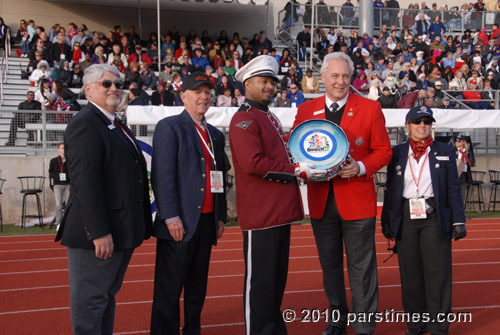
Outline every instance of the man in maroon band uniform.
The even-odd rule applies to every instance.
[[[327,171],[311,169],[313,166],[303,163],[294,165],[283,138],[283,133],[279,120],[268,109],[276,87],[278,67],[276,60],[272,56],[262,55],[249,62],[236,73],[236,79],[244,84],[246,96],[245,102],[231,120],[230,129],[230,142],[236,181],[237,212],[240,226],[243,230],[245,263],[244,310],[245,314],[246,334],[288,334],[281,315],[280,307],[286,284],[290,238],[290,223],[303,218],[302,206],[296,176],[308,178],[324,175]]]

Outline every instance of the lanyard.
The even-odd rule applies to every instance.
[[[416,190],[417,196],[418,199],[419,187],[420,182],[425,166],[425,165],[428,159],[428,152],[425,156],[425,158],[421,169],[420,170],[419,174],[418,179],[415,179],[415,173],[414,175],[412,164],[410,158],[411,157],[409,154],[408,158],[408,162],[410,166],[410,170],[411,172],[412,178],[416,186]],[[417,165],[418,167],[418,162]]]
[[[119,124],[119,123],[114,120],[113,119],[113,124],[114,124],[119,127],[132,142],[134,142],[132,138],[128,132],[126,131],[124,127]],[[135,142],[134,145],[135,147]]]
[[[459,150],[462,155],[462,161],[467,162],[471,167],[472,165],[469,159],[465,150],[460,150],[459,148]]]
[[[62,157],[58,156],[58,162],[60,167],[60,171],[63,172],[63,168],[65,164],[65,161],[61,163],[61,158]]]
[[[208,131],[208,126],[206,132],[209,138],[210,142],[210,147],[207,143],[200,132],[196,126],[196,130],[202,142],[208,151],[213,161],[215,166],[215,170],[217,170],[215,156],[214,157],[214,152],[212,151],[213,145],[211,137],[209,132]]]

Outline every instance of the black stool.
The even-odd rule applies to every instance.
[[[382,188],[382,189],[384,193],[386,189],[387,173],[385,172],[376,172],[375,176],[374,177],[376,189],[376,194],[378,198],[379,189]]]
[[[23,176],[18,178],[21,183],[21,189],[20,193],[23,194],[22,215],[22,229],[26,229],[26,218],[38,218],[40,226],[43,230],[43,216],[39,194],[43,191],[45,177],[41,176]],[[26,214],[26,200],[28,195],[33,195],[36,197],[37,205],[37,214]]]
[[[465,202],[465,206],[468,212],[470,211],[471,204],[478,203],[478,212],[484,211],[485,209],[484,199],[482,191],[482,185],[484,184],[483,179],[486,172],[480,171],[471,171],[471,181],[467,185],[466,197]],[[475,185],[477,191],[478,197],[477,195],[477,200],[472,200],[472,194]]]
[[[1,201],[0,203],[0,232],[3,232],[3,219],[1,207]],[[6,180],[7,179],[0,178],[0,195],[2,195],[2,191],[3,185]]]
[[[489,212],[491,204],[493,204],[493,211],[497,210],[496,209],[496,203],[500,203],[500,200],[497,200],[497,188],[500,184],[500,171],[494,170],[488,170],[489,174],[491,187],[489,201],[488,210]]]

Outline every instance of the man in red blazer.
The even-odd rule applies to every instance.
[[[374,240],[376,209],[377,202],[373,179],[375,173],[390,162],[392,154],[391,147],[380,103],[349,93],[350,79],[354,71],[353,63],[347,55],[338,52],[326,55],[321,68],[321,77],[326,89],[326,95],[300,105],[296,117],[293,128],[304,121],[311,119],[327,119],[339,125],[344,131],[350,144],[350,164],[344,167],[337,176],[328,182],[308,182],[308,200],[311,220],[323,273],[324,287],[330,306],[330,311],[340,310],[340,319],[337,323],[329,319],[329,326],[324,335],[342,335],[346,333],[348,307],[345,289],[343,265],[343,241],[346,250],[350,287],[352,295],[352,313],[375,313],[378,305],[378,287],[375,244]],[[373,317],[368,321],[368,314],[365,322],[354,322],[353,327],[356,334],[373,334],[375,327],[375,321]]]

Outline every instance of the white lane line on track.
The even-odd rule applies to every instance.
[[[67,249],[64,247],[55,247],[53,248],[27,249],[5,250],[0,250],[0,253],[15,253],[25,252],[48,251],[64,251]],[[460,241],[460,243],[471,241],[481,241],[496,240],[500,240],[500,237],[472,238],[468,237]],[[212,252],[223,252],[238,251],[242,251],[242,248],[238,248],[222,249],[216,247],[212,249]],[[315,243],[314,245],[291,245],[290,247],[291,249],[296,248],[301,248],[316,247]],[[377,242],[374,244],[381,245],[385,245],[388,243],[385,241],[381,242]],[[136,253],[133,255],[147,255],[152,253]],[[149,246],[153,246],[156,244],[144,244],[140,247]],[[225,241],[228,242],[237,242],[237,240],[233,240],[231,241]],[[304,239],[305,237],[295,238],[296,239]],[[312,237],[307,237],[308,238],[314,238]]]
[[[20,291],[52,289],[70,287],[68,285],[55,285],[57,286],[33,287],[18,288],[8,289],[0,289],[0,293]],[[498,265],[500,262],[475,262],[473,263],[461,263],[451,264],[454,266],[471,266]],[[242,272],[237,274],[219,275],[211,275],[207,278],[211,279],[228,278],[232,278],[243,277],[244,275]],[[295,274],[303,274],[320,273],[323,271],[320,269],[316,270],[292,271],[288,271],[288,275]],[[49,272],[41,270],[39,271],[16,272],[10,273],[0,273],[0,275],[19,275]],[[147,279],[143,280],[126,280],[122,283],[127,284],[133,284],[138,283],[153,282],[153,279]],[[379,271],[383,270],[398,269],[398,266],[379,266],[378,269]],[[54,272],[66,272],[68,271],[67,267],[66,269],[48,270]],[[154,266],[154,264],[148,264],[146,265],[140,265],[143,266]],[[344,268],[344,271],[347,271],[347,268]]]
[[[43,243],[57,243],[54,240],[55,234],[48,234],[40,235],[35,234],[31,235],[18,235],[0,236],[0,245],[7,244],[20,244]],[[21,238],[24,237],[39,237],[41,238],[50,237],[50,239],[40,240],[18,241],[2,241],[3,239],[14,238]],[[227,227],[224,235],[236,235],[241,236],[241,230],[237,227]],[[493,223],[472,223],[468,222],[466,226],[487,226],[491,225],[496,226],[500,226],[500,219],[491,219],[497,221]],[[300,229],[296,229],[292,228],[292,236],[294,232],[305,232],[312,233],[312,230],[309,225],[306,225],[310,228]],[[496,231],[500,231],[500,230],[468,230],[468,232]],[[228,229],[233,230],[238,229],[238,232],[227,232]],[[313,237],[313,235],[305,237],[291,237],[294,238],[308,238]],[[221,240],[218,242],[230,242],[235,240]],[[380,226],[377,222],[376,230],[380,230]],[[155,245],[152,242],[151,245]]]
[[[19,314],[24,313],[32,313],[47,312],[59,310],[69,310],[69,306],[63,306],[65,307],[44,308],[40,309],[20,310],[14,311],[0,312],[0,316],[7,315]],[[481,309],[495,309],[500,308],[500,305],[491,305],[489,306],[481,306],[459,307],[453,307],[454,310]],[[151,304],[153,300],[148,300],[146,301],[141,301],[119,302],[116,303],[117,306],[135,305],[142,304]],[[312,290],[285,291],[285,294],[292,294],[315,293],[324,292],[324,289],[315,289]],[[206,299],[218,299],[237,298],[241,298],[244,296],[241,294],[235,294],[231,295],[207,296]],[[494,281],[467,281],[465,282],[453,282],[453,284],[468,284],[472,283],[476,284],[481,283],[490,283]],[[391,288],[400,287],[399,283],[392,285],[379,285],[379,288]],[[350,289],[349,287],[346,287],[346,291]],[[498,280],[494,282],[500,282],[500,280]],[[180,301],[184,300],[181,297]]]
[[[49,257],[47,258],[21,259],[5,260],[0,260],[0,263],[25,262],[36,261],[51,261],[56,260],[67,259],[67,257]],[[500,248],[484,248],[482,249],[453,249],[452,252],[462,252],[483,251],[499,251]],[[238,259],[234,260],[210,261],[213,263],[242,262],[243,262],[243,259]],[[138,253],[134,253],[134,256],[155,255],[157,252],[140,252]],[[312,258],[318,256],[293,256],[288,259],[293,259]],[[389,255],[389,253],[385,252],[379,252],[375,255]],[[385,242],[378,242],[378,244],[388,244]],[[232,249],[226,249],[226,251],[231,251]],[[241,249],[233,249],[236,251],[241,250]],[[315,245],[311,245],[311,246],[315,247]]]

